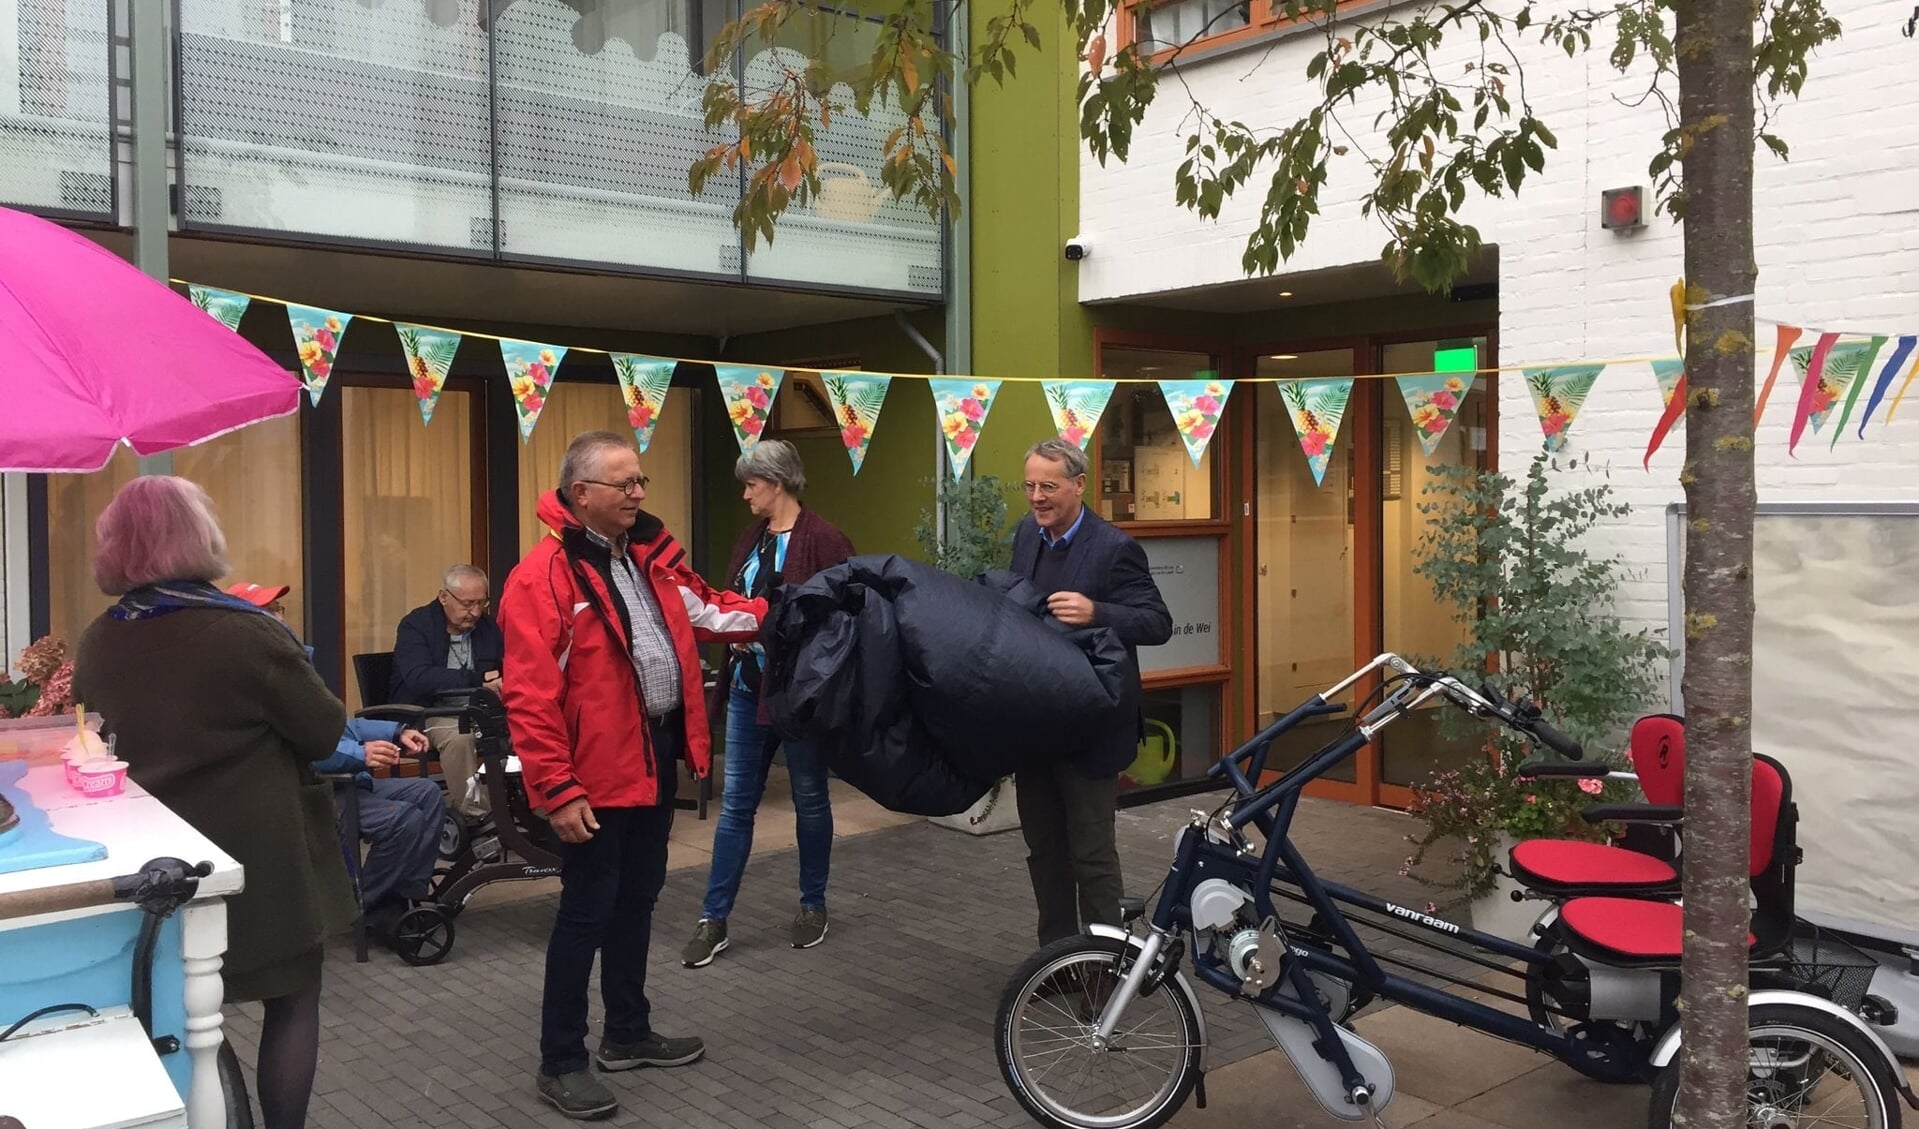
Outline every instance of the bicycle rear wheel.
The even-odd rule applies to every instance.
[[[252,1112],[249,1092],[241,1066],[231,1043],[223,1040],[216,1055],[217,1073],[226,1110],[226,1129],[254,1129],[255,1123]]]
[[[1095,1045],[1100,1012],[1122,981],[1131,950],[1121,941],[1085,936],[1054,942],[1026,961],[1014,975],[1002,997],[995,1026],[995,1051],[1008,1087],[1025,1110],[1049,1129],[1154,1129],[1180,1110],[1197,1081],[1202,1048],[1199,1018],[1184,994],[1166,983],[1157,991],[1131,1001],[1106,1045]]]
[[[1829,1127],[1852,1129],[1901,1129],[1902,1109],[1889,1066],[1872,1042],[1843,1020],[1816,1008],[1781,1003],[1752,1007],[1749,1020],[1749,1065],[1747,1087],[1747,1123],[1759,1129],[1811,1129]],[[1680,1058],[1676,1057],[1655,1079],[1649,1117],[1649,1129],[1669,1129],[1679,1090]]]

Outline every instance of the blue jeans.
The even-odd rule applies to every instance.
[[[731,690],[728,704],[721,811],[716,828],[710,879],[701,917],[723,922],[732,912],[751,850],[756,815],[762,799],[774,750],[784,748],[795,810],[799,864],[800,906],[824,910],[833,832],[826,761],[811,741],[785,740],[757,720],[758,696],[735,685]]]

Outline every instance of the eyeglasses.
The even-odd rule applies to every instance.
[[[485,596],[469,600],[459,597],[448,590],[442,588],[442,594],[454,604],[467,611],[485,611],[490,605],[490,598]]]
[[[1055,481],[1045,481],[1041,482],[1023,482],[1023,490],[1027,496],[1051,497],[1064,488],[1068,484]]]
[[[650,477],[643,474],[636,477],[617,482],[609,482],[597,480],[578,480],[591,484],[599,485],[618,490],[624,494],[631,495],[636,489],[641,490],[646,489],[650,483]]]

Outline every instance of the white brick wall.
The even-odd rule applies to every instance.
[[[1815,56],[1803,98],[1785,105],[1774,126],[1793,148],[1790,163],[1759,153],[1756,210],[1760,314],[1818,328],[1919,331],[1919,120],[1905,92],[1919,67],[1919,44],[1900,35],[1912,0],[1827,0],[1845,35]],[[1578,60],[1536,46],[1522,51],[1530,99],[1559,141],[1543,175],[1529,180],[1516,199],[1468,199],[1467,216],[1499,250],[1500,361],[1506,365],[1670,354],[1674,349],[1666,291],[1683,270],[1680,233],[1664,216],[1626,237],[1599,228],[1599,195],[1605,188],[1651,184],[1644,170],[1666,125],[1654,104],[1628,105],[1646,85],[1611,69],[1602,42]],[[1173,204],[1173,174],[1185,155],[1180,120],[1190,106],[1179,82],[1166,82],[1124,166],[1082,159],[1081,229],[1097,247],[1079,270],[1081,300],[1121,299],[1240,279],[1243,244],[1257,216],[1264,178],[1257,176],[1212,224]],[[1571,453],[1595,455],[1634,514],[1608,539],[1640,574],[1620,594],[1628,616],[1663,626],[1666,616],[1664,506],[1682,497],[1677,481],[1684,434],[1676,430],[1645,472],[1640,461],[1661,407],[1656,385],[1646,365],[1610,368],[1599,380],[1571,432]],[[1848,436],[1828,452],[1831,431],[1802,439],[1796,459],[1787,458],[1786,438],[1800,384],[1789,363],[1781,374],[1758,439],[1762,500],[1919,500],[1919,404],[1907,404],[1893,427],[1883,428],[1884,405],[1862,441]],[[1324,39],[1304,35],[1189,65],[1184,75],[1197,99],[1228,120],[1283,127],[1313,95],[1303,70]],[[1284,271],[1376,262],[1383,231],[1358,213],[1366,170],[1353,155],[1335,163],[1309,240]],[[1541,438],[1523,381],[1508,379],[1500,403],[1503,466],[1520,471]],[[1479,53],[1476,36],[1446,46],[1454,66]],[[1344,114],[1362,141],[1373,108],[1363,105]]]

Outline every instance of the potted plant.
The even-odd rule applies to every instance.
[[[1543,452],[1532,460],[1523,480],[1462,467],[1435,467],[1419,509],[1429,520],[1415,552],[1415,569],[1465,628],[1465,639],[1451,658],[1451,670],[1496,685],[1510,700],[1536,702],[1558,727],[1586,746],[1590,760],[1619,764],[1625,732],[1658,699],[1660,664],[1670,656],[1656,629],[1629,629],[1614,611],[1622,571],[1618,556],[1594,553],[1593,535],[1630,511],[1603,482],[1583,489],[1554,491],[1547,476],[1562,464]],[[1521,780],[1514,769],[1530,752],[1523,740],[1502,727],[1449,710],[1444,713],[1446,731],[1483,749],[1485,756],[1434,775],[1417,788],[1409,812],[1424,825],[1401,872],[1458,892],[1471,906],[1476,929],[1523,940],[1544,906],[1537,902],[1513,903],[1505,859],[1514,842],[1531,836],[1606,839],[1614,830],[1587,824],[1579,815],[1588,804],[1631,799],[1631,787],[1616,782]],[[1446,875],[1418,875],[1416,870],[1441,843],[1450,845]],[[1591,466],[1569,459],[1564,470]]]
[[[72,692],[73,667],[66,642],[59,636],[50,635],[41,638],[23,651],[15,664],[12,677],[0,671],[0,718],[52,717],[73,709]]]
[[[914,534],[926,559],[938,568],[970,581],[981,573],[1010,566],[1012,537],[1006,488],[996,476],[987,475],[975,478],[945,479],[928,483],[935,488],[945,516],[946,537],[939,537],[939,519],[933,510],[923,509]],[[933,823],[979,836],[1009,830],[1019,825],[1013,778],[997,780],[988,793],[965,812],[950,816],[929,817]]]

